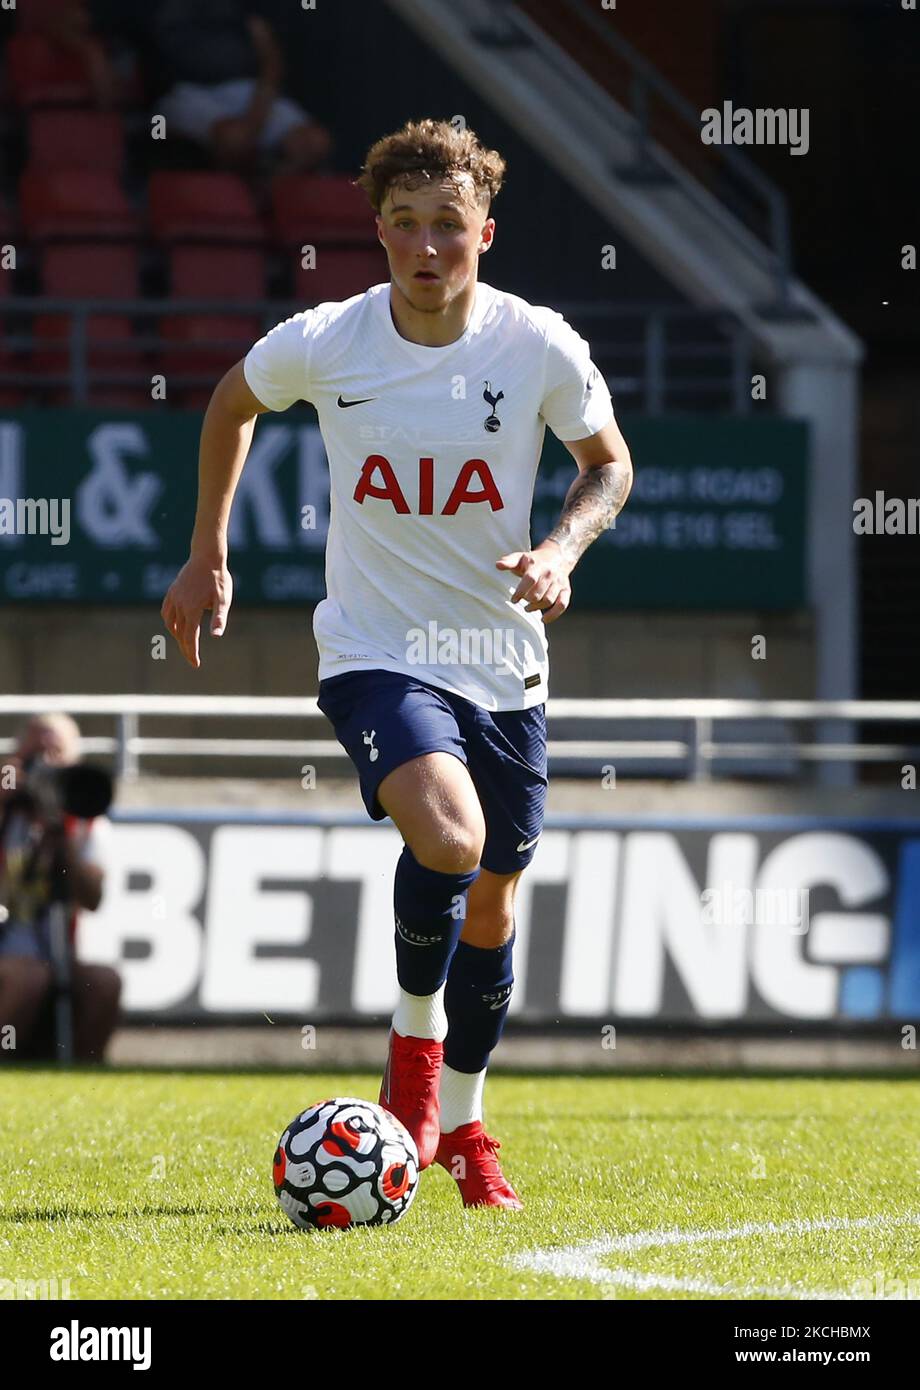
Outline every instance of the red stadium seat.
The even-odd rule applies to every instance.
[[[264,228],[247,185],[237,176],[227,173],[178,171],[156,171],[149,180],[149,217],[153,235],[161,241],[260,242],[264,239]]]
[[[41,277],[42,293],[49,297],[116,299],[131,299],[139,297],[139,257],[134,245],[53,244],[44,250],[41,262]]]
[[[33,112],[29,121],[29,170],[91,169],[117,176],[122,168],[124,153],[124,130],[121,116],[115,113],[45,110]]]
[[[115,372],[144,371],[145,381],[148,375],[145,365],[144,347],[135,339],[131,321],[128,317],[117,315],[91,315],[87,320],[88,362],[91,370]],[[33,323],[33,334],[36,341],[31,361],[33,370],[41,374],[66,374],[70,367],[70,352],[66,341],[70,332],[70,320],[66,315],[39,315]]]
[[[242,316],[200,315],[178,315],[161,318],[159,325],[160,336],[165,342],[153,370],[165,374],[168,400],[173,401],[187,392],[202,393],[207,387],[209,395],[221,375],[243,356],[264,331],[259,319]]]
[[[260,320],[239,315],[231,316],[198,314],[165,316],[160,320],[159,331],[166,343],[155,368],[166,376],[168,403],[201,410],[205,409],[215,385],[224,372],[244,355],[263,331]],[[169,257],[172,299],[258,300],[264,297],[264,259],[260,249],[235,246],[180,246],[173,248]]]
[[[20,32],[11,36],[6,46],[6,68],[7,86],[14,104],[26,108],[41,106],[77,106],[92,104],[92,94],[83,63],[77,58],[45,39],[40,33]]]
[[[5,346],[3,340],[7,332],[4,320],[0,317],[0,409],[16,406],[24,402],[25,394],[21,387],[3,383],[2,378],[5,373],[21,370],[15,354]],[[0,301],[11,295],[12,290],[10,272],[0,270]]]
[[[285,246],[306,244],[373,247],[377,242],[374,213],[363,191],[353,185],[346,175],[282,175],[275,178],[272,185],[273,226],[277,240]]]
[[[90,358],[98,363],[108,359],[110,365],[117,366],[126,343],[135,346],[133,330],[130,318],[123,315],[90,315],[87,321],[87,338],[91,345]],[[47,357],[59,362],[66,354],[66,350],[60,341],[68,337],[70,329],[70,320],[68,315],[37,315],[33,324],[33,333],[37,343],[36,354],[43,362]]]
[[[134,246],[92,244],[48,246],[41,258],[41,283],[44,296],[77,299],[133,299],[139,297],[139,255]],[[89,404],[104,407],[150,406],[149,381],[151,373],[144,344],[136,339],[130,317],[118,314],[92,314],[87,319],[87,360],[90,372]],[[32,328],[36,343],[30,366],[37,375],[66,375],[70,372],[69,315],[46,314],[36,317]],[[123,383],[100,382],[92,378],[99,373],[137,373],[139,381]],[[70,404],[70,387],[56,386],[48,398],[48,404]]]
[[[135,411],[149,409],[154,403],[150,391],[127,386],[90,384],[87,395],[87,406],[94,409]],[[73,396],[71,388],[43,392],[43,397],[48,405],[56,407],[67,407],[73,405]]]
[[[137,235],[138,219],[112,173],[83,170],[53,170],[48,171],[28,171],[22,175],[19,188],[22,223],[27,236],[40,241],[95,237],[129,239]]]
[[[170,255],[170,282],[172,297],[188,299],[213,299],[261,300],[265,294],[265,266],[262,252],[258,248],[198,246],[181,245],[173,248]]]
[[[295,297],[308,304],[342,300],[363,292],[371,286],[389,280],[388,263],[383,249],[378,247],[377,251],[318,249],[315,269],[307,270],[298,265],[295,277]]]
[[[179,392],[175,402],[180,408],[203,413],[207,408],[213,393],[213,387],[205,387],[203,388],[190,388]]]

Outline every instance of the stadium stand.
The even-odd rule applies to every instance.
[[[70,170],[92,170],[118,177],[123,167],[125,138],[123,121],[120,113],[77,110],[37,110],[30,115],[28,125],[29,169],[35,171]]]

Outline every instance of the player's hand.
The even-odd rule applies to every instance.
[[[569,579],[571,568],[560,547],[554,542],[544,542],[532,550],[507,554],[496,562],[497,568],[511,571],[522,578],[510,601],[514,603],[527,599],[526,612],[542,610],[544,623],[552,622],[565,612],[571,600],[571,590]]]
[[[233,586],[231,577],[225,561],[214,563],[192,556],[184,566],[168,590],[161,609],[161,616],[189,663],[196,669],[200,667],[199,644],[202,614],[208,609],[212,614],[210,630],[211,636],[221,636],[225,630],[232,599]]]

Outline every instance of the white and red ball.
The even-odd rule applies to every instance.
[[[374,1102],[352,1098],[336,1098],[317,1102],[293,1120],[283,1133],[276,1148],[273,1167],[274,1188],[280,1204],[293,1223],[303,1229],[391,1224],[406,1214],[418,1188],[419,1162],[416,1144],[402,1122]]]

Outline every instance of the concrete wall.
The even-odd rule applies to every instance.
[[[5,693],[102,693],[299,695],[315,693],[317,659],[309,608],[233,608],[224,638],[202,637],[202,667],[193,672],[170,639],[165,660],[153,660],[151,642],[165,631],[157,609],[52,606],[6,607],[0,619],[0,688]],[[808,698],[813,692],[813,631],[810,616],[745,612],[727,614],[581,613],[571,611],[549,628],[552,694],[559,696],[750,696]],[[751,638],[757,633],[766,637],[767,660],[751,658]]]
[[[224,638],[202,637],[202,667],[196,672],[189,667],[170,638],[165,661],[152,659],[151,643],[164,632],[157,608],[7,607],[0,618],[0,692],[12,694],[89,693],[315,695],[317,659],[309,609],[234,608]],[[572,611],[550,627],[551,695],[577,697],[810,697],[813,693],[813,633],[810,615],[725,614],[581,613]],[[766,637],[766,660],[751,659],[751,640],[756,633]],[[169,730],[177,736],[204,732],[189,721],[170,721]],[[0,736],[10,733],[10,720],[0,722]],[[259,735],[254,723],[246,723],[248,733]],[[158,733],[152,720],[143,731]],[[98,732],[110,731],[97,721]]]

